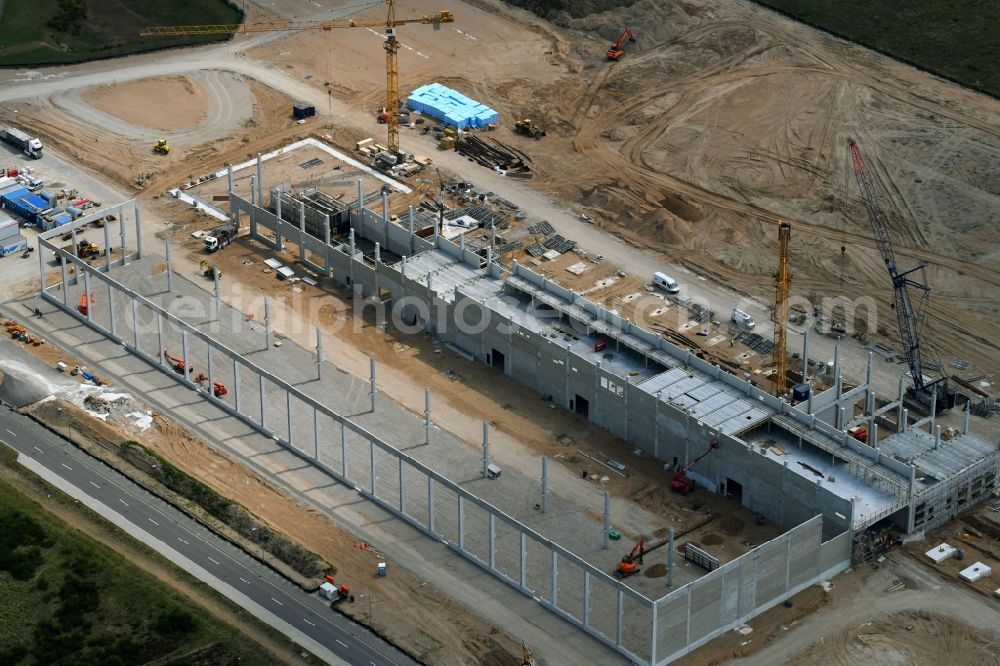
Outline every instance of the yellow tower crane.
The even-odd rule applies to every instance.
[[[780,396],[785,391],[786,381],[787,346],[787,327],[789,315],[788,297],[790,288],[791,278],[789,267],[789,252],[791,225],[787,222],[781,221],[778,228],[779,236],[779,264],[778,271],[775,275],[775,284],[776,288],[775,303],[772,317],[775,325],[773,355],[775,373],[773,381],[775,395]]]
[[[226,34],[238,32],[276,32],[317,29],[327,31],[334,29],[361,27],[370,28],[384,26],[381,19],[365,18],[328,21],[309,21],[295,18],[251,23],[235,24],[169,26],[147,27],[140,36],[172,36]],[[435,30],[439,30],[442,23],[454,23],[454,15],[449,11],[442,11],[438,14],[408,19],[397,19],[395,13],[395,0],[386,0],[388,11],[384,22],[386,63],[386,93],[385,120],[388,127],[388,149],[394,156],[399,156],[399,126],[397,110],[398,98],[398,71],[397,62],[399,45],[396,35],[396,26],[415,23],[433,25]]]

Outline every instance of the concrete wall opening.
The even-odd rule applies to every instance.
[[[742,498],[743,488],[742,484],[730,478],[726,477],[725,491],[727,495],[736,501],[742,504]]]
[[[575,394],[574,399],[571,403],[571,409],[577,414],[586,418],[589,417],[589,401],[578,394]]]
[[[487,363],[492,367],[504,371],[505,367],[505,357],[503,353],[493,348],[490,353],[487,354]]]

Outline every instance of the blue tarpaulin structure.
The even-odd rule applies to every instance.
[[[445,124],[459,129],[484,127],[497,122],[498,112],[452,89],[437,83],[433,83],[415,89],[408,98],[408,106],[412,109],[439,120]]]

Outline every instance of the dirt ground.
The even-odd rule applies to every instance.
[[[83,98],[88,104],[128,122],[166,132],[188,128],[200,122],[208,114],[208,100],[202,87],[186,77],[159,77],[131,82],[93,88],[83,94]]]
[[[909,666],[936,666],[945,660],[955,664],[991,664],[1000,660],[1000,647],[991,639],[965,625],[950,618],[925,611],[918,613],[901,613],[865,622],[854,628],[842,632],[832,640],[824,640],[794,656],[789,663],[796,664],[822,664],[852,666],[883,666],[887,664],[905,664]]]

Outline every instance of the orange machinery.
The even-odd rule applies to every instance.
[[[625,578],[640,572],[639,565],[643,564],[643,556],[667,544],[670,540],[664,539],[649,545],[645,537],[640,537],[634,544],[630,552],[622,558],[614,573],[619,578]]]
[[[626,40],[633,43],[636,41],[633,32],[627,27],[625,27],[624,31],[617,41],[613,43],[607,52],[608,59],[616,61],[620,59],[624,54],[624,44]]]

